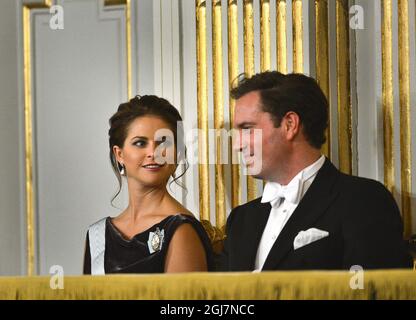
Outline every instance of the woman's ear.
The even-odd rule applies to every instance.
[[[186,147],[183,149],[178,151],[177,154],[177,163],[179,163],[181,161],[186,159]]]
[[[118,163],[122,163],[124,162],[122,149],[118,146],[113,146],[113,151],[115,158],[116,159]]]

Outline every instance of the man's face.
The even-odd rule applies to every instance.
[[[252,91],[236,100],[234,120],[234,128],[238,130],[239,137],[233,141],[233,148],[242,152],[243,160],[247,167],[248,173],[258,179],[271,180],[278,174],[281,162],[284,158],[286,146],[282,128],[276,128],[272,120],[271,114],[262,110],[260,93],[257,91]]]

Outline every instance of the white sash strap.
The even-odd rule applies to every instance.
[[[89,240],[91,259],[91,275],[101,275],[105,274],[104,265],[105,243],[106,218],[103,218],[89,227]]]

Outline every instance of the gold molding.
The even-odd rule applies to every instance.
[[[302,0],[292,0],[293,30],[293,69],[294,73],[303,73],[304,68],[303,65],[303,23],[302,4]]]
[[[104,6],[111,6],[122,5],[126,5],[128,0],[104,0]]]
[[[411,181],[412,177],[411,152],[411,126],[410,121],[411,117],[410,108],[410,60],[409,37],[409,8],[408,0],[398,0],[398,18],[399,26],[398,30],[399,40],[399,80],[400,102],[400,133],[401,167],[401,193],[402,211],[404,227],[404,236],[409,237],[412,231],[411,212]]]
[[[31,42],[31,35],[32,31],[31,26],[31,9],[48,9],[52,4],[52,0],[45,0],[39,3],[23,3],[23,52],[24,74],[24,101],[25,145],[25,174],[26,186],[25,190],[26,194],[26,206],[27,258],[27,272],[28,276],[34,275],[35,271],[35,201],[33,185],[33,135],[32,112],[32,64],[31,57],[32,53]]]
[[[329,24],[328,0],[315,0],[315,19],[316,59],[316,74],[318,83],[328,100],[330,102],[329,68],[329,29],[328,22]],[[322,153],[330,159],[331,127],[331,108],[329,107],[328,113],[329,117],[328,126],[326,130],[326,141],[322,148]]]
[[[231,89],[234,80],[238,77],[239,71],[238,36],[238,7],[237,0],[229,0],[227,13],[228,15],[228,63],[229,85]],[[231,163],[231,205],[233,209],[240,204],[241,200],[240,169],[238,164]],[[229,100],[229,107],[230,127],[233,128],[234,120],[235,100],[230,97]],[[231,143],[229,149],[230,150],[231,160],[233,157],[233,152]]]
[[[271,70],[271,62],[270,39],[270,4],[269,0],[261,0],[260,3],[260,71],[263,72]],[[266,181],[263,181],[263,188],[264,188]]]
[[[104,0],[104,7],[110,6],[121,5],[125,5],[125,10],[126,32],[126,53],[127,67],[126,65],[127,71],[127,99],[132,98],[132,48],[131,13],[131,0]]]
[[[276,7],[276,48],[277,66],[277,70],[283,74],[287,74],[287,21],[286,23],[287,5],[286,0],[277,0]]]
[[[200,220],[206,220],[210,221],[210,204],[209,181],[209,168],[208,161],[209,157],[208,142],[208,106],[207,63],[207,55],[206,12],[206,0],[196,0],[196,19],[197,51],[197,99],[198,129],[203,133],[198,136],[198,151],[199,163],[198,167],[199,179],[199,200]]]
[[[243,14],[244,16],[244,69],[246,77],[250,77],[254,75],[255,71],[254,60],[255,59],[254,54],[254,25],[253,0],[244,0]]]
[[[352,107],[351,101],[350,82],[350,69],[349,20],[349,13],[348,0],[336,0],[336,45],[337,67],[337,80],[338,102],[338,137],[339,143],[338,147],[339,157],[339,168],[343,173],[352,174],[352,129],[351,125],[352,121],[352,115],[351,111]]]
[[[254,45],[254,27],[253,4],[253,0],[244,0],[243,14],[244,18],[244,70],[246,77],[250,77],[254,75],[255,71],[254,58],[255,60]],[[255,179],[251,176],[247,176],[247,201],[250,201],[256,198],[257,194],[257,188]]]
[[[267,71],[271,69],[270,35],[270,4],[269,0],[261,0],[260,7],[260,41],[261,47],[260,56],[261,72]]]
[[[384,138],[384,182],[388,190],[393,193],[395,188],[394,159],[394,150],[393,146],[394,136],[394,121],[393,70],[393,53],[392,18],[393,14],[392,9],[392,0],[383,0],[382,5],[382,94]]]
[[[224,111],[223,88],[223,65],[222,58],[223,54],[222,37],[222,13],[221,0],[214,0],[212,3],[212,36],[213,58],[213,86],[214,118],[215,138],[216,150],[215,181],[216,225],[221,231],[225,226],[226,217],[225,198],[225,187],[224,166],[222,158],[223,151],[222,148],[222,136],[221,134],[224,128]]]

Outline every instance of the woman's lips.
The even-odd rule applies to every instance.
[[[153,164],[147,164],[149,165],[145,165],[141,167],[151,172],[155,172],[160,170],[166,165],[164,164],[165,165]]]

